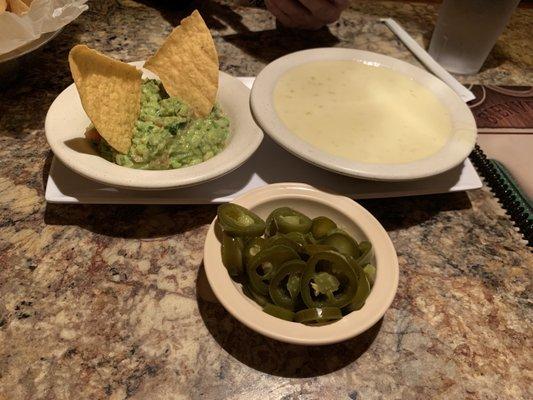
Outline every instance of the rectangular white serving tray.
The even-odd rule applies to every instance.
[[[442,174],[421,180],[400,182],[381,182],[362,180],[336,174],[314,166],[292,155],[265,136],[261,145],[251,158],[236,170],[220,178],[200,185],[178,189],[155,191],[140,191],[111,187],[85,178],[70,170],[54,157],[48,177],[45,195],[46,201],[50,203],[117,204],[214,204],[230,201],[250,190],[269,184],[281,182],[302,182],[356,199],[381,198],[443,193],[471,190],[480,188],[482,183],[476,171],[467,158],[462,165]],[[250,88],[254,78],[238,78]]]

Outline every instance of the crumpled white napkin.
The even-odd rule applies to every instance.
[[[5,12],[0,15],[0,55],[9,52],[22,46],[38,38],[44,33],[56,31],[74,20],[83,12],[89,8],[86,4],[87,0],[34,0],[31,4],[29,11],[25,14],[20,16],[10,12]]]

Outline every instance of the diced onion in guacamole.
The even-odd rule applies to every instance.
[[[100,154],[106,159],[119,165],[131,168],[156,170],[180,168],[200,163],[214,156],[224,149],[229,135],[229,120],[216,105],[208,116],[204,118],[195,118],[190,109],[177,98],[169,97],[159,81],[151,79],[145,79],[142,84],[141,103],[141,109],[139,117],[135,125],[131,146],[127,154],[119,153],[109,146],[103,139],[98,142],[97,147]]]

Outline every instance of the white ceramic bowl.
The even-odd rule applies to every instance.
[[[477,133],[475,121],[471,111],[456,93],[440,80],[426,71],[405,62],[383,55],[365,51],[342,48],[321,48],[296,52],[280,58],[267,65],[256,78],[251,93],[251,106],[253,114],[260,127],[270,135],[276,142],[295,155],[317,166],[345,175],[367,179],[393,181],[418,179],[438,174],[457,166],[465,159],[474,147]],[[292,68],[306,63],[324,60],[348,60],[365,62],[380,67],[389,68],[414,80],[431,91],[448,111],[452,122],[452,134],[446,145],[434,155],[414,162],[393,164],[374,164],[357,162],[329,154],[313,146],[291,132],[279,118],[274,107],[273,92],[279,78]]]
[[[261,143],[263,135],[252,118],[249,107],[249,89],[238,80],[227,74],[220,71],[217,102],[230,119],[230,136],[227,147],[213,158],[199,164],[178,169],[164,170],[139,170],[120,166],[106,160],[99,155],[84,137],[84,132],[90,121],[83,109],[74,83],[66,88],[53,102],[46,117],[45,126],[46,137],[53,152],[64,164],[77,173],[87,178],[113,186],[144,190],[165,189],[188,186],[202,183],[221,176],[237,168],[251,156]],[[143,69],[143,77],[155,78],[150,71]],[[142,67],[142,62],[131,63],[138,67]]]
[[[399,278],[399,271],[396,253],[388,234],[377,220],[361,206],[349,198],[320,191],[308,185],[297,183],[277,183],[253,190],[238,198],[234,202],[250,209],[265,219],[273,209],[283,206],[293,207],[311,217],[322,215],[329,217],[359,241],[368,240],[374,245],[374,261],[377,271],[375,283],[369,296],[362,309],[349,314],[338,321],[327,325],[315,327],[279,319],[263,312],[260,306],[243,294],[241,286],[232,280],[222,262],[220,246],[214,231],[214,220],[209,229],[204,246],[204,266],[208,281],[215,295],[228,312],[245,325],[254,330],[268,337],[285,342],[306,345],[322,345],[334,343],[349,339],[365,331],[375,324],[384,314],[395,297]]]
[[[0,88],[9,86],[8,85],[19,77],[20,73],[23,71],[23,67],[39,53],[37,50],[42,50],[43,45],[44,46],[53,39],[61,32],[63,28],[61,28],[55,31],[42,34],[40,37],[26,44],[7,53],[0,54]]]

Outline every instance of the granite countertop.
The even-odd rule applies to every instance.
[[[353,399],[524,399],[533,397],[531,374],[533,354],[531,296],[533,256],[491,193],[485,188],[471,192],[362,202],[386,227],[398,252],[401,273],[398,294],[382,321],[361,336],[335,346],[305,347],[277,343],[247,329],[210,298],[202,274],[202,248],[207,226],[215,214],[214,206],[153,206],[47,205],[44,200],[44,184],[52,156],[43,134],[44,117],[51,102],[71,81],[67,65],[67,51],[79,41],[126,61],[145,59],[185,13],[161,6],[172,2],[103,0],[89,2],[90,10],[69,26],[23,71],[21,80],[0,94],[0,399],[10,399]],[[292,33],[276,30],[274,19],[264,10],[211,0],[199,6],[215,37],[223,70],[235,75],[254,75],[273,58],[297,49],[333,45],[376,51],[416,63],[412,56],[377,19],[384,16],[396,17],[417,40],[427,44],[435,16],[434,5],[387,2],[355,2],[338,23],[318,32]],[[532,9],[518,9],[480,75],[460,78],[467,82],[520,84],[532,82],[530,24],[533,17]]]

